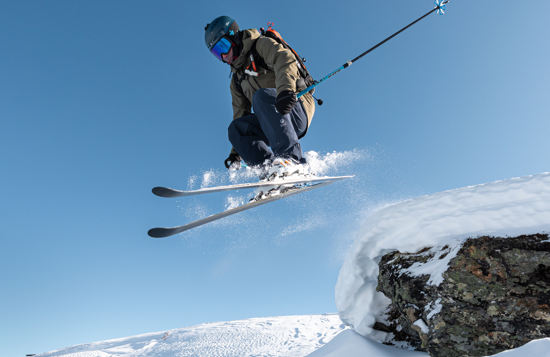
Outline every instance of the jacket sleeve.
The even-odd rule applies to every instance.
[[[235,82],[236,80],[237,74],[233,74],[230,84],[230,89],[232,97],[233,119],[236,119],[251,113],[251,108],[252,106],[250,102],[244,95],[237,87]]]
[[[296,82],[299,78],[299,74],[295,56],[291,51],[286,49],[281,44],[270,38],[262,37],[257,40],[256,47],[257,52],[264,60],[269,68],[275,72],[275,81],[277,94],[285,90],[296,91]]]

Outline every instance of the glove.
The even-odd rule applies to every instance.
[[[289,114],[297,102],[296,94],[292,91],[288,90],[284,90],[277,95],[276,99],[275,106],[278,112],[283,115]]]
[[[231,153],[224,163],[226,168],[228,169],[232,169],[236,170],[240,169],[241,165],[241,163],[240,163],[242,159],[238,154]]]

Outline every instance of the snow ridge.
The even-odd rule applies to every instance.
[[[433,253],[441,251],[442,247],[448,246],[446,259],[439,260],[437,256],[426,264],[410,267],[408,273],[413,275],[430,274],[430,284],[438,285],[449,262],[465,239],[485,235],[506,237],[546,232],[550,232],[550,172],[527,176],[499,181],[442,192],[399,203],[388,207],[369,217],[363,224],[348,254],[340,272],[336,287],[336,305],[342,320],[365,337],[373,332],[371,327],[382,315],[390,301],[383,294],[376,292],[378,273],[378,262],[384,254],[396,250],[403,252],[414,253],[426,247],[433,247]],[[384,341],[383,336],[377,340]]]
[[[193,356],[210,357],[257,356],[302,357],[307,355],[326,344],[339,333],[346,329],[337,314],[289,316],[278,317],[258,318],[226,322],[207,323],[178,329],[79,345],[37,355],[37,357],[130,357],[145,356],[168,357],[189,357]]]

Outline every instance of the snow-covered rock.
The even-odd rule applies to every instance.
[[[336,305],[342,320],[361,334],[382,342],[392,338],[391,334],[372,330],[372,326],[378,321],[386,322],[385,312],[391,301],[381,293],[376,291],[379,271],[378,263],[385,254],[396,250],[405,253],[415,253],[426,247],[448,247],[449,252],[441,259],[435,259],[428,265],[411,267],[411,273],[428,275],[429,283],[436,285],[441,283],[449,262],[455,256],[463,241],[468,238],[488,235],[493,236],[509,237],[546,232],[550,232],[550,172],[500,181],[442,192],[393,205],[378,212],[365,221],[355,241],[349,251],[339,275],[336,287]]]

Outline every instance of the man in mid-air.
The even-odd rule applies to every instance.
[[[298,63],[294,53],[272,38],[262,36],[256,29],[241,30],[235,21],[227,16],[220,16],[206,26],[205,41],[209,51],[221,61],[230,65],[232,74],[230,86],[233,110],[233,120],[228,129],[228,135],[233,147],[229,156],[225,161],[225,166],[229,169],[238,169],[242,160],[249,166],[257,169],[258,175],[262,180],[271,180],[284,176],[307,174],[306,163],[299,141],[306,133],[315,111],[315,101],[309,92],[297,99],[296,93],[308,88],[298,69]]]

